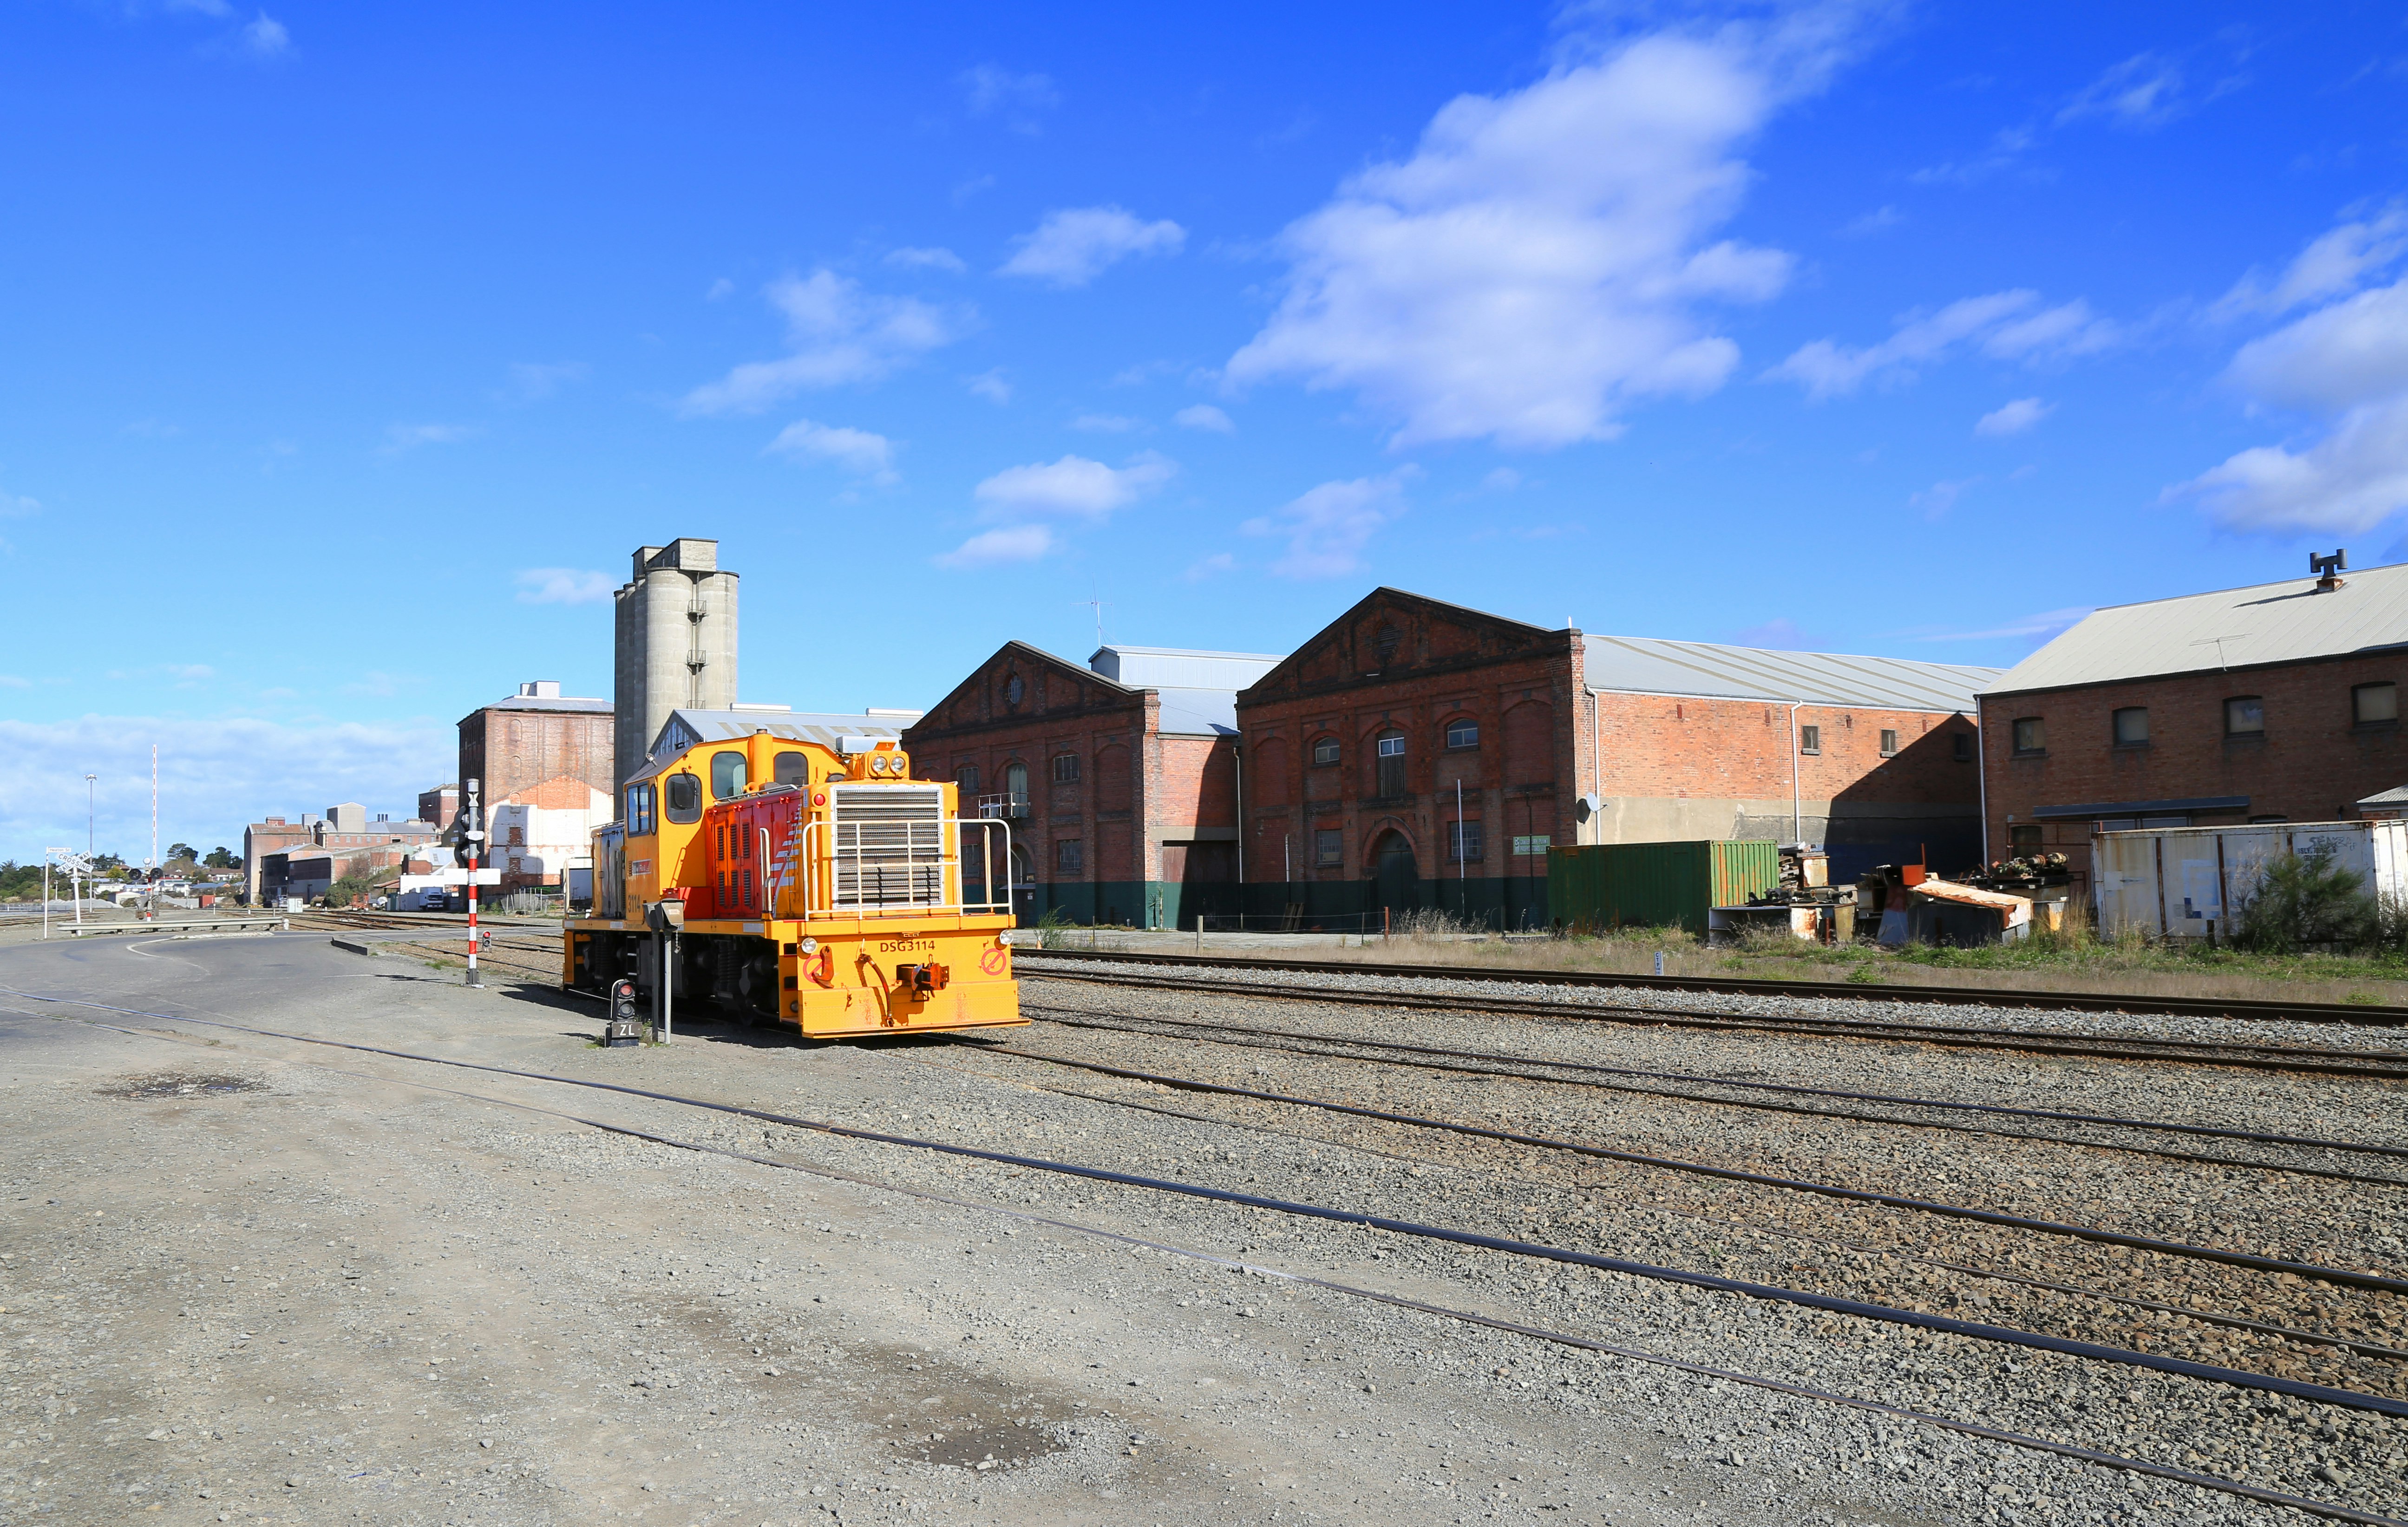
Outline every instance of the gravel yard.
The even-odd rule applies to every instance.
[[[2304,1522],[2299,1512],[1297,1283],[1288,1272],[2398,1515],[2408,1431],[2385,1416],[1634,1277],[545,1083],[0,997],[11,1130],[0,1150],[0,1253],[6,1253],[0,1522],[36,1521],[749,1522]],[[1940,1307],[1972,1279],[1902,1267],[1895,1250],[2041,1270],[2032,1237],[1617,1163],[1140,1084],[947,1041],[810,1048],[708,1025],[658,1050],[592,1049],[593,1010],[500,978],[480,993],[414,959],[364,960],[298,937],[0,949],[0,985],[747,1105],[831,1122],[1473,1228],[1801,1286],[1828,1275]],[[2397,1195],[2286,1177],[1980,1135],[1865,1124],[1039,1024],[999,1043],[1323,1097],[1350,1087],[1398,1111],[1512,1120],[1667,1156],[1750,1162],[1787,1176],[1889,1183],[1945,1163],[1952,1197],[2150,1227],[2150,1234],[2401,1268]],[[2398,1142],[2398,1098],[2375,1084],[2184,1070],[2182,1098],[2114,1096],[2116,1066],[1917,1050],[1902,1086],[1892,1048],[1774,1037],[1338,1012],[1029,981],[1031,1004],[1169,1013],[1524,1047],[1731,1074],[2162,1117],[2273,1120],[2317,1098],[2319,1135]],[[2070,1277],[2051,1238],[2048,1272],[2067,1282],[2187,1277],[2182,1299],[2258,1298],[2311,1329],[2396,1331],[2386,1295],[2296,1289],[2102,1250]],[[2380,1363],[2253,1337],[2219,1362],[2297,1354],[2320,1381],[2372,1389]],[[1985,1320],[2079,1320],[2097,1301],[1990,1290]],[[767,1165],[609,1134],[568,1116],[767,1158]],[[1842,1231],[1873,1250],[1846,1254],[1798,1236]],[[2148,1334],[2190,1344],[2200,1334],[2152,1317]],[[1694,1215],[1786,1220],[1732,1230]]]

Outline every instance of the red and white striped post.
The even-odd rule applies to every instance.
[[[464,834],[466,842],[468,880],[466,886],[467,935],[467,966],[465,985],[480,988],[482,984],[478,965],[479,935],[478,930],[478,871],[481,843],[484,836],[481,822],[480,779],[470,778],[464,781],[466,827]]]

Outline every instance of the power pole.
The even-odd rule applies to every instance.
[[[93,856],[95,851],[96,775],[89,772],[84,776],[88,785],[88,834],[87,857]]]

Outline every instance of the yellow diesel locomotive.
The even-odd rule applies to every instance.
[[[912,778],[910,759],[895,737],[838,735],[821,741],[763,728],[747,736],[706,741],[656,756],[623,788],[621,820],[594,833],[592,912],[566,926],[563,983],[600,995],[629,976],[649,995],[665,980],[676,1003],[705,998],[739,1017],[823,1039],[1022,1023],[1009,941],[1009,824],[960,815],[953,783]]]

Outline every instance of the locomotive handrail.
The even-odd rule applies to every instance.
[[[824,835],[814,852],[813,835],[846,824],[829,820],[804,822],[800,847],[803,916],[896,917],[950,912],[965,915],[992,915],[1010,912],[1010,899],[968,902],[961,877],[962,828],[982,828],[982,863],[991,871],[981,878],[983,884],[995,884],[984,830],[1000,829],[1004,835],[1003,863],[1010,865],[1010,823],[991,818],[936,818],[939,833],[934,858],[919,858],[917,835],[906,829],[902,860],[868,861],[867,845],[857,835],[849,851]],[[871,871],[900,872],[916,890],[921,871],[935,872],[937,899],[882,903],[869,902],[863,893]],[[846,903],[839,892],[838,869],[849,859],[854,871],[855,899]],[[945,877],[949,868],[955,880],[954,895],[947,899]]]

